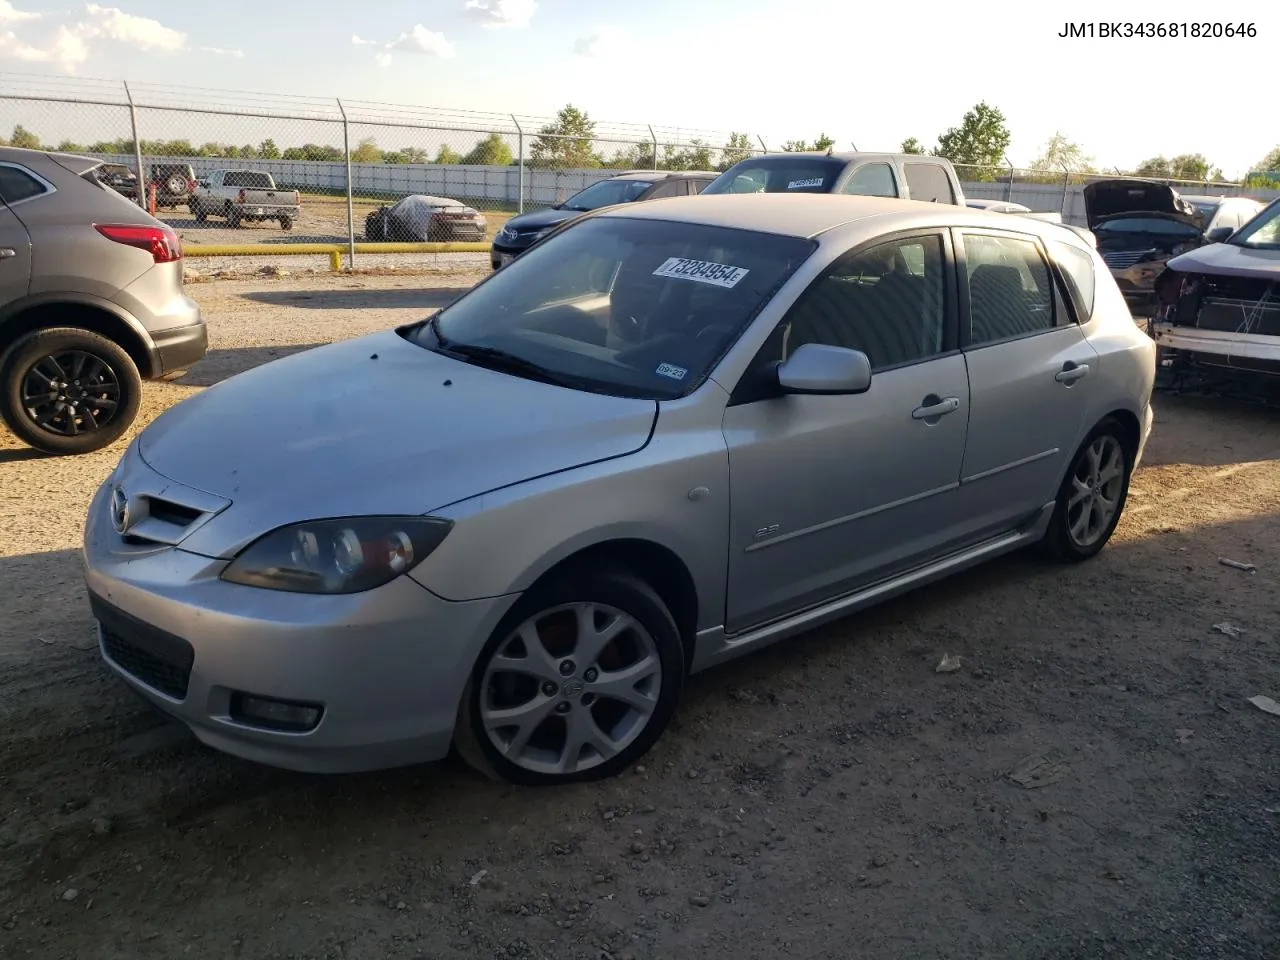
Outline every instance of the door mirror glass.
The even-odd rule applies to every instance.
[[[870,388],[872,375],[870,360],[866,354],[857,350],[817,343],[807,343],[797,348],[792,355],[777,368],[778,384],[786,394],[858,394],[866,392]]]
[[[1235,232],[1231,226],[1220,226],[1209,231],[1206,235],[1206,241],[1209,243],[1219,243],[1223,242]]]

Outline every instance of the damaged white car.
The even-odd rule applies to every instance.
[[[1280,199],[1276,199],[1222,242],[1208,244],[1171,259],[1157,282],[1159,308],[1148,329],[1157,343],[1164,371],[1175,375],[1200,374],[1236,382],[1248,380],[1256,384],[1260,374],[1270,390],[1280,386]]]

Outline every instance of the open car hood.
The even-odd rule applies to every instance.
[[[1214,276],[1247,278],[1280,282],[1280,250],[1270,249],[1257,249],[1224,243],[1217,243],[1198,248],[1171,259],[1167,265],[1169,269],[1186,274],[1205,274]]]
[[[1201,224],[1194,207],[1186,201],[1169,185],[1153,181],[1136,179],[1111,179],[1091,182],[1082,187],[1088,225],[1091,230],[1106,219],[1123,215],[1146,214],[1165,216],[1197,227]]]

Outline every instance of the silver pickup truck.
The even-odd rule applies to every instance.
[[[239,228],[242,223],[275,220],[284,231],[291,229],[300,212],[299,196],[296,190],[283,190],[277,187],[271,174],[263,171],[247,170],[215,170],[198,180],[196,189],[189,199],[189,208],[197,222],[204,222],[209,216],[224,217],[232,228]]]

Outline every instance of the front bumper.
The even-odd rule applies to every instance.
[[[228,583],[217,578],[227,562],[163,546],[130,547],[112,528],[108,510],[111,480],[96,493],[87,516],[83,549],[86,583],[99,627],[99,647],[105,662],[151,704],[185,724],[206,745],[247,760],[298,771],[336,773],[381,769],[441,759],[448,753],[460,700],[476,657],[514,597],[467,602],[446,602],[406,576],[375,590],[347,596],[311,596],[268,591]],[[236,694],[318,706],[322,712],[317,726],[305,732],[275,731],[235,713]]]

